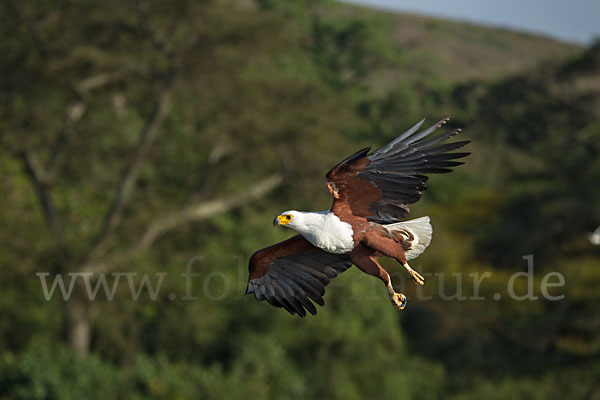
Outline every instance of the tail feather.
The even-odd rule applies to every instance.
[[[407,260],[411,260],[423,253],[431,241],[433,230],[428,216],[392,224],[385,225],[383,226],[391,232],[406,230],[410,232],[414,237],[411,243],[411,248],[405,252]]]

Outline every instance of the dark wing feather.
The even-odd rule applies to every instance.
[[[344,220],[344,216],[351,215],[363,217],[372,222],[383,224],[393,223],[406,217],[410,211],[408,205],[417,202],[422,196],[422,192],[428,188],[425,184],[428,178],[423,174],[451,172],[450,168],[464,163],[454,160],[466,157],[469,153],[450,152],[466,145],[469,141],[439,144],[459,133],[461,129],[455,129],[433,137],[427,137],[448,121],[448,116],[425,130],[418,132],[424,121],[420,122],[383,147],[369,154],[369,148],[359,151],[338,164],[326,175],[330,189],[334,197],[332,211]]]
[[[306,311],[316,315],[316,308],[311,300],[320,305],[324,306],[323,296],[325,292],[325,287],[332,279],[352,265],[347,255],[329,253],[313,246],[300,234],[287,240],[256,252],[250,259],[249,270],[250,276],[246,293],[254,293],[257,300],[266,300],[271,304],[277,307],[282,307],[292,314],[296,314],[302,317],[306,316]]]

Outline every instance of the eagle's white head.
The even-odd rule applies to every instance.
[[[303,235],[311,244],[326,251],[334,253],[344,253],[350,251],[354,248],[353,233],[351,225],[340,220],[340,218],[329,210],[320,212],[304,212],[292,210],[280,214],[273,221],[273,226],[283,226],[288,227]]]
[[[289,227],[293,229],[304,225],[304,213],[295,210],[291,210],[282,213],[275,218],[273,222],[273,226],[285,226]]]
[[[273,226],[285,226],[303,234],[314,231],[317,231],[328,228],[324,224],[326,220],[326,216],[330,214],[329,210],[321,212],[303,212],[301,211],[291,210],[282,213],[275,218],[273,222]]]

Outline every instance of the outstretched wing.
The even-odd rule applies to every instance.
[[[249,280],[246,293],[254,293],[257,300],[266,300],[275,307],[282,307],[292,314],[297,314],[303,318],[306,314],[306,309],[315,316],[317,310],[311,300],[322,306],[324,305],[323,296],[325,291],[325,287],[331,279],[348,269],[352,264],[347,255],[329,253],[314,246],[299,234],[287,240],[258,251],[251,257],[249,265]]]
[[[342,219],[347,215],[364,217],[370,221],[382,224],[395,223],[409,215],[409,205],[418,201],[426,189],[427,173],[442,173],[451,172],[448,168],[464,164],[455,160],[466,156],[471,153],[448,153],[466,145],[470,141],[463,141],[444,144],[440,143],[458,134],[462,129],[454,129],[434,137],[426,138],[432,133],[448,121],[450,117],[446,117],[425,130],[417,132],[425,120],[421,121],[394,140],[381,148],[369,154],[370,148],[363,149],[344,160],[329,171],[326,176],[329,188],[334,198],[332,211]]]

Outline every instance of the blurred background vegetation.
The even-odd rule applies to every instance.
[[[332,2],[259,0],[30,2],[9,0],[0,3],[0,285],[0,399],[188,399],[366,399],[600,399],[600,250],[587,237],[600,223],[600,42],[586,48],[525,34],[423,17],[378,12]],[[396,312],[379,283],[353,268],[332,282],[318,316],[301,320],[244,295],[248,256],[255,250],[290,236],[290,232],[270,228],[273,216],[287,209],[324,210],[331,204],[323,174],[338,161],[364,145],[382,145],[425,116],[431,121],[451,113],[451,126],[467,126],[463,136],[472,140],[467,164],[451,174],[430,179],[431,188],[411,215],[431,215],[435,232],[431,248],[414,263],[423,272],[447,274],[429,277],[424,291],[433,298],[422,301],[394,263],[385,263],[410,298],[406,312]],[[65,274],[76,272],[110,273],[167,274],[155,302],[145,292],[134,302],[123,280],[111,302],[101,293],[91,302],[79,280],[68,303],[57,293],[46,302],[38,273]],[[527,269],[522,257],[534,254],[536,295],[545,272],[558,271],[565,276],[562,301],[493,301],[492,294],[505,291],[509,276]],[[470,273],[492,272],[479,288],[484,301],[444,301],[440,293],[456,293],[455,273],[461,273],[464,294],[472,293]],[[193,301],[183,300],[187,283],[180,275],[194,259]]]

